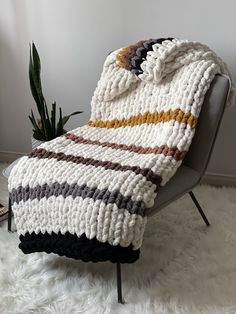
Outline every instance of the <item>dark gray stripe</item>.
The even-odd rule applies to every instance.
[[[133,201],[130,196],[125,196],[121,194],[118,190],[112,191],[112,192],[105,188],[101,190],[95,187],[91,188],[85,184],[79,185],[75,183],[70,185],[66,181],[61,184],[56,182],[51,185],[46,184],[38,185],[34,188],[30,188],[28,184],[26,187],[19,186],[18,188],[11,191],[10,196],[12,203],[18,203],[23,200],[25,202],[28,200],[41,199],[45,197],[47,199],[51,196],[55,196],[57,197],[61,195],[65,198],[69,196],[73,196],[73,199],[79,196],[83,198],[91,198],[95,201],[98,200],[102,200],[106,204],[116,204],[118,208],[122,209],[123,208],[130,212],[132,214],[137,214],[145,217],[146,208],[143,201]]]

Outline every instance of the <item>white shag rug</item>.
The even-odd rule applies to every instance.
[[[133,265],[122,265],[123,293],[126,303],[122,305],[117,303],[116,278],[115,265],[108,263],[85,263],[51,254],[39,253],[24,255],[18,248],[17,233],[6,233],[6,223],[0,225],[0,314],[11,313],[44,313],[69,314],[73,313],[104,314],[116,313],[129,314],[164,314],[168,313],[181,314],[209,313],[219,314],[236,314],[236,189],[230,188],[214,188],[202,185],[194,190],[212,225],[207,229],[202,219],[188,195],[167,207],[149,221],[146,231],[140,259]]]

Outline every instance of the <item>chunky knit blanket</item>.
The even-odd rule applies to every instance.
[[[142,41],[110,53],[104,64],[102,74],[91,102],[92,111],[90,121],[85,125],[43,144],[22,159],[13,169],[9,179],[9,187],[16,225],[20,239],[20,249],[25,253],[44,251],[87,261],[133,262],[138,260],[149,209],[153,206],[159,187],[164,185],[175,174],[191,144],[204,97],[216,73],[229,74],[225,65],[217,55],[206,46],[199,43],[170,38]]]

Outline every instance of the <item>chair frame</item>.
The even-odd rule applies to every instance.
[[[122,296],[122,285],[121,268],[120,263],[118,263],[116,264],[117,268],[117,289],[118,303],[123,304],[125,304],[125,302]],[[194,191],[190,191],[188,192],[192,200],[200,214],[206,225],[208,228],[210,225],[210,223],[205,214],[202,208],[196,198],[193,192]]]
[[[8,205],[8,232],[12,232],[12,209],[11,200],[9,196]]]

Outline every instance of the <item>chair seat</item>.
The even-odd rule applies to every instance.
[[[177,170],[177,172],[176,173],[165,186],[161,187],[158,192],[154,205],[148,212],[148,216],[152,216],[153,215],[162,209],[162,208],[192,189],[198,182],[199,181],[201,176],[198,172],[187,166],[183,165]]]
[[[198,121],[196,132],[189,150],[184,159],[183,163],[168,183],[159,190],[153,207],[148,211],[148,217],[156,213],[165,206],[183,195],[193,189],[196,184],[198,183],[205,172],[210,158],[224,110],[230,86],[229,78],[221,75],[216,75],[209,89],[206,94],[200,115]]]

